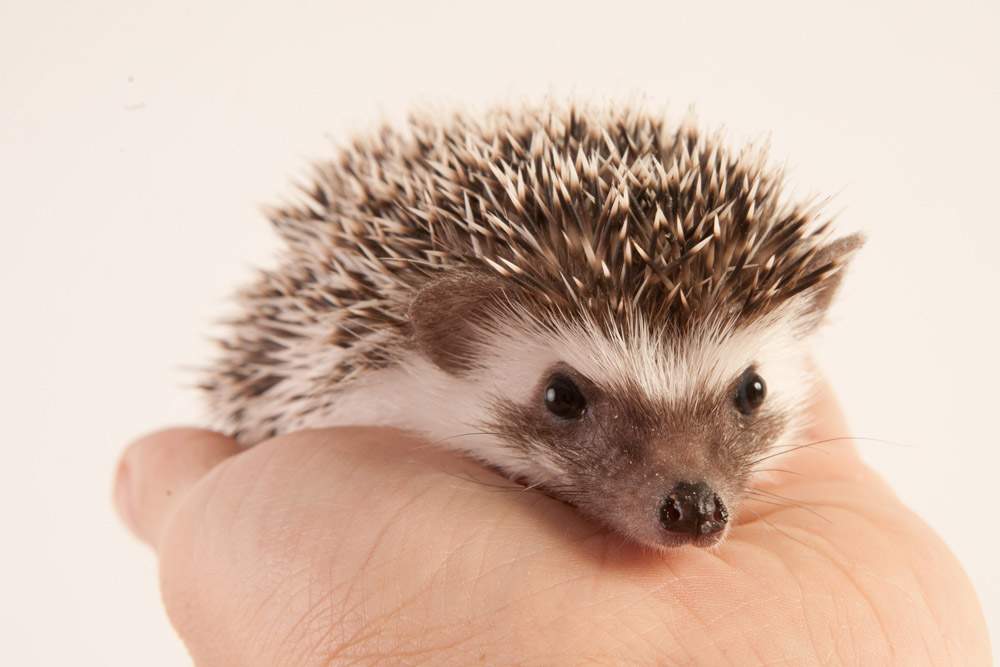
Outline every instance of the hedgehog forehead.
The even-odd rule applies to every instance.
[[[797,336],[788,312],[747,323],[718,321],[682,334],[651,323],[639,313],[603,327],[591,319],[546,322],[512,321],[493,330],[482,364],[497,393],[520,400],[530,400],[539,383],[555,368],[565,364],[604,390],[626,394],[637,389],[650,405],[689,406],[691,399],[726,396],[736,379],[749,367],[757,368],[777,391],[776,408],[791,408],[802,394],[806,379],[804,346]]]

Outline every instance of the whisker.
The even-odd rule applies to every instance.
[[[492,436],[501,437],[505,435],[505,434],[497,432],[477,431],[472,431],[474,432],[463,433],[447,436],[434,441],[438,443],[465,437],[482,436]]]
[[[837,442],[849,441],[872,442],[906,448],[916,448],[912,444],[872,437],[862,436],[838,436],[802,444],[787,445],[778,447],[773,452],[750,463],[751,467],[769,459],[801,449],[829,444]],[[830,453],[820,449],[825,455]]]
[[[444,474],[454,478],[498,491],[513,492],[519,492],[523,491],[527,488],[512,482],[507,484],[499,483],[493,483],[478,479],[471,476],[442,470]]]
[[[759,489],[749,489],[745,491],[746,495],[761,502],[768,502],[767,498],[774,502],[771,504],[782,504],[784,501],[784,506],[792,508],[801,509],[831,524],[834,522],[820,513],[815,509],[784,496]]]
[[[786,502],[761,496],[748,495],[746,496],[749,500],[766,504],[785,509],[806,511],[821,520],[832,525],[834,522],[816,511],[806,506],[799,504]]]
[[[489,436],[504,437],[503,433],[480,431],[472,431],[474,432],[462,433],[426,441],[422,444],[412,447],[416,451],[423,451],[429,449],[434,449],[439,447],[448,441],[464,437],[483,436]]]
[[[878,438],[864,436],[844,435],[811,442],[805,444],[810,445],[827,444],[840,441],[850,441],[871,442],[906,448],[917,448],[912,444]],[[777,449],[791,451],[800,445],[785,445]]]
[[[751,493],[763,495],[774,498],[780,500],[791,502],[797,502],[795,499],[775,493],[761,489],[757,488],[748,488],[745,493]]]
[[[918,445],[885,439],[866,436],[841,436],[839,439],[845,438],[858,441],[875,443],[889,445],[902,448],[913,449],[919,448]]]
[[[419,450],[433,449],[440,446],[447,441],[465,437],[482,436],[494,436],[501,437],[505,434],[480,431],[474,432],[462,433],[427,441],[427,442],[414,448],[414,449]]]
[[[748,494],[748,498],[760,503],[783,508],[789,508],[792,506],[787,503],[771,500],[766,499],[761,497],[756,497]]]
[[[821,446],[828,443],[828,441],[818,441],[808,443],[785,447],[753,461],[749,464],[751,467],[770,459],[793,452],[797,450],[812,447]],[[829,454],[830,453],[820,449],[819,451],[825,454]]]
[[[753,472],[777,472],[790,474],[798,476],[802,476],[804,474],[801,472],[787,469],[777,468],[764,468],[751,471]]]
[[[755,511],[749,508],[745,508],[757,518],[757,520],[761,521],[771,529],[777,532],[783,536],[811,550],[814,548],[801,540],[781,529],[761,515]]]
[[[509,483],[493,484],[467,475],[443,471],[446,475],[498,491],[517,492],[521,493],[536,490],[546,483],[542,481],[538,481],[531,484],[522,484],[510,478],[500,470],[487,465],[481,469],[485,472],[490,471],[494,472]],[[419,448],[432,448],[445,441],[463,437],[482,435],[503,435],[498,433],[479,431],[450,436],[433,441]]]

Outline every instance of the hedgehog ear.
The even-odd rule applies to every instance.
[[[495,312],[498,305],[507,295],[507,285],[500,278],[476,272],[458,272],[435,280],[420,290],[411,305],[409,315],[415,344],[420,351],[444,371],[458,376],[474,367],[479,342],[483,335],[483,325]]]
[[[834,274],[818,280],[813,286],[806,288],[803,292],[806,302],[803,326],[805,333],[811,333],[822,323],[828,310],[841,285],[846,268],[852,257],[864,244],[866,239],[863,233],[858,232],[831,242],[819,250],[806,267],[803,275],[821,274],[832,267],[837,267]]]

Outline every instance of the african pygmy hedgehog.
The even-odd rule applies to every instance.
[[[204,385],[219,425],[246,446],[295,429],[349,424],[388,425],[416,432],[439,445],[464,452],[520,483],[538,488],[641,543],[656,547],[719,542],[761,459],[796,436],[809,386],[806,340],[822,320],[860,235],[831,240],[815,208],[785,200],[781,175],[767,168],[761,150],[732,151],[688,124],[670,130],[660,117],[641,109],[547,104],[536,108],[494,110],[479,117],[412,118],[405,129],[382,128],[319,165],[301,203],[268,213],[285,244],[277,270],[264,272],[239,298],[242,308]]]

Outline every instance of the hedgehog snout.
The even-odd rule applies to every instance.
[[[659,515],[660,524],[665,530],[674,535],[695,538],[712,536],[724,530],[728,520],[728,510],[719,496],[705,482],[678,482],[662,502]]]

